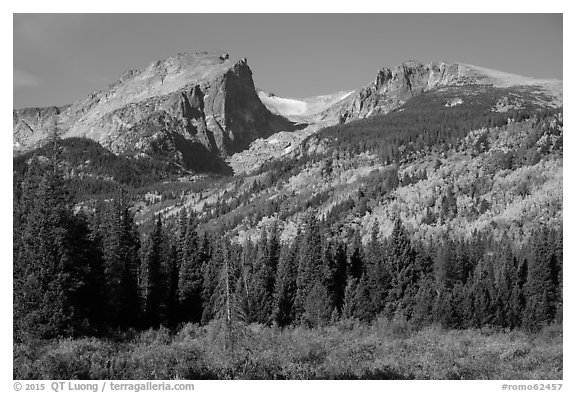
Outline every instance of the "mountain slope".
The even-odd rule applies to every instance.
[[[144,71],[129,71],[105,90],[96,92],[68,107],[34,108],[13,111],[13,140],[15,153],[27,151],[42,144],[51,133],[56,132],[62,137],[88,137],[114,152],[135,156],[160,155],[190,171],[204,171],[205,165],[199,165],[200,161],[215,161],[213,168],[222,168],[221,157],[225,158],[235,173],[249,172],[270,161],[291,153],[307,138],[325,127],[399,110],[417,97],[426,93],[446,100],[445,106],[474,105],[480,100],[485,110],[505,113],[512,110],[562,107],[562,81],[530,78],[465,64],[429,63],[407,61],[395,67],[385,67],[379,70],[373,82],[358,90],[302,99],[285,98],[255,88],[251,71],[245,60],[232,61],[227,54],[201,53],[183,54],[150,64]]]
[[[181,205],[163,209],[163,215],[176,217],[181,206],[195,210],[207,228],[226,228],[241,242],[248,238],[257,239],[262,230],[276,223],[282,230],[282,237],[286,242],[295,238],[296,229],[306,215],[312,213],[339,236],[345,237],[350,230],[359,228],[365,241],[369,240],[371,227],[376,223],[382,236],[388,236],[399,216],[417,239],[433,242],[445,236],[468,238],[476,230],[489,230],[497,239],[507,236],[519,244],[525,242],[534,228],[542,224],[557,229],[562,225],[563,121],[562,112],[550,112],[489,127],[480,127],[458,135],[454,143],[432,143],[418,151],[412,150],[410,142],[396,141],[402,154],[389,163],[370,150],[358,152],[335,145],[322,133],[309,138],[289,155],[269,161],[251,175],[239,176],[225,185],[220,185],[185,197]],[[375,122],[378,117],[357,121],[361,123]],[[380,116],[382,126],[388,127],[387,121],[385,116]],[[349,146],[364,144],[361,137]],[[356,122],[340,126],[352,128]],[[152,216],[147,212],[141,219],[147,219]],[[387,144],[394,145],[394,139],[389,139]],[[502,114],[494,113],[496,119]]]
[[[256,138],[269,136],[275,132],[294,130],[293,124],[280,116],[270,113],[260,101],[254,87],[251,71],[245,59],[234,62],[227,55],[203,53],[183,54],[150,64],[144,71],[129,71],[105,90],[95,92],[64,109],[26,109],[14,111],[14,151],[26,151],[41,144],[51,132],[56,132],[61,138],[76,137],[86,137],[96,141],[115,152],[123,153],[128,150],[134,150],[134,146],[149,144],[146,138],[158,138],[165,131],[175,132],[191,143],[198,143],[214,154],[224,156],[243,150]],[[171,127],[158,127],[158,117],[164,118]],[[142,136],[142,130],[148,130],[148,137]]]
[[[259,95],[263,103],[272,111],[296,121],[306,121],[312,124],[301,130],[290,133],[279,133],[268,138],[254,141],[248,150],[233,155],[227,161],[236,173],[249,172],[272,160],[291,154],[300,143],[323,128],[377,115],[384,115],[397,110],[405,110],[406,104],[412,111],[415,116],[420,109],[414,107],[411,102],[426,93],[427,97],[414,104],[424,109],[429,104],[439,108],[464,106],[476,112],[482,111],[487,115],[493,112],[506,113],[510,111],[556,108],[562,106],[562,81],[537,79],[502,72],[465,64],[430,63],[426,64],[415,61],[407,61],[393,68],[385,67],[378,72],[374,81],[365,87],[352,92],[344,92],[318,99],[311,106],[306,99],[299,100],[283,98],[260,91]],[[454,111],[463,111],[461,107]],[[371,137],[377,138],[376,134]]]

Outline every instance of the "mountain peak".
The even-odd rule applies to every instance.
[[[409,59],[404,61],[398,66],[400,67],[411,68],[415,68],[424,66],[424,64],[420,61],[413,59]]]
[[[217,65],[225,63],[229,63],[232,61],[229,54],[224,52],[213,52],[202,51],[198,52],[180,52],[173,56],[168,57],[165,59],[155,61],[150,64],[150,66],[154,66],[155,64],[176,65],[182,67],[194,67],[200,64],[207,65]]]
[[[486,85],[496,88],[528,87],[535,91],[542,93],[550,106],[562,106],[562,80],[531,78],[462,63],[448,63],[443,61],[424,63],[418,60],[409,59],[395,66],[385,66],[379,70],[373,82],[367,86],[358,90],[322,114],[321,118],[338,118],[341,123],[353,119],[366,117],[379,113],[386,113],[398,107],[414,96],[433,89],[454,86]]]
[[[391,75],[394,73],[401,73],[412,72],[416,70],[423,72],[451,74],[462,82],[491,85],[495,87],[528,86],[544,86],[561,83],[562,81],[558,79],[541,79],[500,71],[479,66],[460,62],[450,63],[443,61],[431,62],[425,63],[415,59],[408,59],[395,66],[386,66],[380,69],[377,79],[383,75]]]
[[[195,52],[193,53],[178,53],[177,55],[153,62],[140,74],[140,79],[144,80],[152,78],[162,78],[162,85],[166,81],[175,81],[186,84],[195,83],[201,80],[214,78],[224,73],[242,61],[233,61],[227,53],[219,52]]]
[[[191,53],[180,53],[162,60],[153,61],[143,71],[129,70],[122,74],[120,79],[103,90],[97,91],[78,101],[62,112],[45,111],[32,113],[20,111],[14,111],[14,148],[20,150],[30,149],[41,143],[55,126],[61,138],[84,137],[92,139],[117,152],[136,151],[143,146],[152,152],[155,138],[161,138],[181,152],[183,157],[198,151],[200,145],[210,154],[225,156],[247,148],[254,139],[266,137],[275,132],[292,130],[294,125],[288,120],[270,113],[258,98],[246,58],[231,59],[229,54],[224,52],[195,52]]]

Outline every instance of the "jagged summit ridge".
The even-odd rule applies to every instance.
[[[423,80],[425,87],[428,89],[443,85],[454,84],[458,85],[469,84],[484,84],[496,87],[529,86],[537,86],[546,87],[552,84],[562,83],[562,80],[552,79],[541,79],[524,76],[464,63],[448,63],[443,61],[424,63],[417,60],[407,60],[395,67],[384,67],[379,71],[374,84],[380,86],[385,82],[396,77],[405,78],[409,84],[419,77]]]
[[[319,117],[324,120],[330,119],[342,122],[365,117],[380,113],[387,113],[397,108],[414,96],[433,89],[451,86],[486,85],[501,88],[517,86],[529,86],[540,89],[543,94],[553,99],[552,106],[562,106],[562,80],[548,80],[525,77],[462,63],[433,62],[425,63],[415,60],[408,60],[394,67],[384,67],[378,71],[375,79],[371,83],[355,92],[326,110]]]

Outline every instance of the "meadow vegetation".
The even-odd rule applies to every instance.
[[[139,332],[123,333],[123,337],[100,339],[95,338],[67,339],[21,343],[14,346],[14,379],[425,379],[514,379],[562,379],[562,328],[558,325],[551,325],[536,333],[517,331],[508,332],[490,327],[462,330],[447,330],[435,325],[418,328],[402,319],[390,320],[380,317],[370,325],[354,320],[342,320],[327,326],[314,329],[299,326],[282,329],[255,324],[235,326],[232,333],[216,320],[205,326],[188,323],[176,332],[164,328]]]

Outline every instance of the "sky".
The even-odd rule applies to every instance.
[[[360,88],[374,80],[379,69],[385,66],[394,66],[406,60],[460,62],[532,77],[562,79],[562,14],[13,14],[13,108],[69,104],[115,81],[126,69],[143,69],[151,62],[183,52],[207,51],[228,52],[233,59],[247,57],[256,86],[281,96],[300,98]]]

